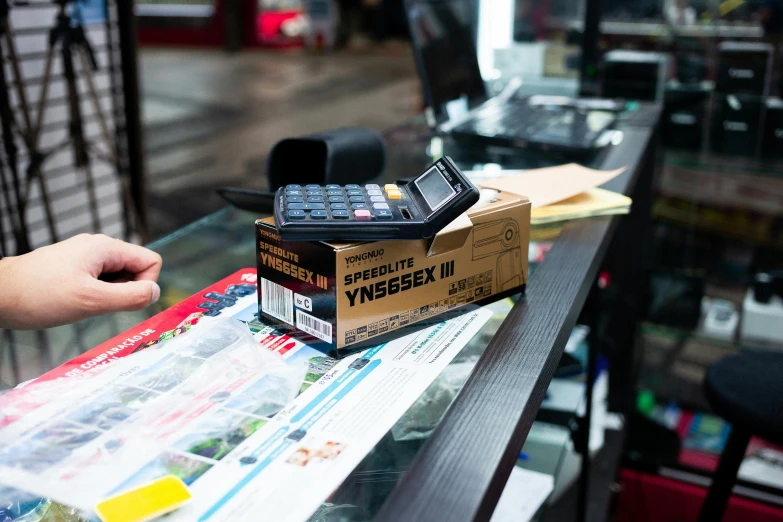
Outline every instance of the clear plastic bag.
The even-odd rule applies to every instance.
[[[0,487],[0,522],[84,522],[88,519],[81,516],[79,510],[62,505],[47,499],[43,499],[12,488],[6,488]]]
[[[391,431],[394,440],[399,441],[425,439],[430,435],[468,378],[478,360],[478,356],[472,356],[460,362],[453,363],[446,367],[442,373],[395,424]]]
[[[258,343],[243,324],[230,319],[218,319],[137,353],[115,361],[83,376],[31,384],[0,398],[0,486],[10,486],[87,511],[102,497],[156,478],[156,474],[171,472],[190,484],[212,466],[188,456],[197,454],[218,461],[296,397],[307,370],[307,364],[287,362]],[[9,505],[30,499],[25,492],[23,498],[5,498]]]

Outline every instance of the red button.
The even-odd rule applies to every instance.
[[[371,215],[369,211],[370,210],[365,210],[359,209],[361,210],[355,210],[354,213],[356,219],[359,220],[369,220],[371,219]]]

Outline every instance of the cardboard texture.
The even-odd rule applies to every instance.
[[[384,241],[347,244],[319,242],[282,242],[271,218],[256,221],[259,298],[259,315],[279,328],[296,328],[312,336],[314,346],[325,342],[333,350],[356,348],[382,342],[400,328],[503,292],[522,287],[527,282],[530,215],[530,203],[526,197],[515,193],[483,189],[481,201],[438,233],[432,240]]]
[[[572,163],[560,166],[522,171],[499,171],[503,174],[495,177],[479,177],[468,173],[471,180],[476,184],[488,188],[492,188],[517,194],[523,194],[530,200],[532,208],[538,208],[570,198],[607,182],[624,171],[625,167],[610,171],[595,170]]]

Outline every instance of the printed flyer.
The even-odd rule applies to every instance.
[[[493,312],[478,307],[389,342],[336,361],[307,345],[307,338],[292,338],[257,321],[256,271],[247,268],[26,385],[0,397],[0,486],[10,486],[85,510],[91,510],[95,502],[170,474],[180,478],[190,489],[192,500],[166,518],[177,521],[214,521],[243,519],[253,512],[253,520],[304,521],[323,503],[490,318]]]

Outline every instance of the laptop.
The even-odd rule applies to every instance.
[[[513,81],[497,96],[489,97],[480,71],[474,41],[475,16],[471,0],[406,0],[406,8],[417,67],[423,85],[428,112],[428,123],[437,131],[452,135],[456,140],[485,145],[557,151],[569,153],[586,153],[610,143],[614,133],[610,130],[616,119],[618,104],[611,100],[583,98],[579,99],[560,96],[522,96],[519,92],[521,81]]]

